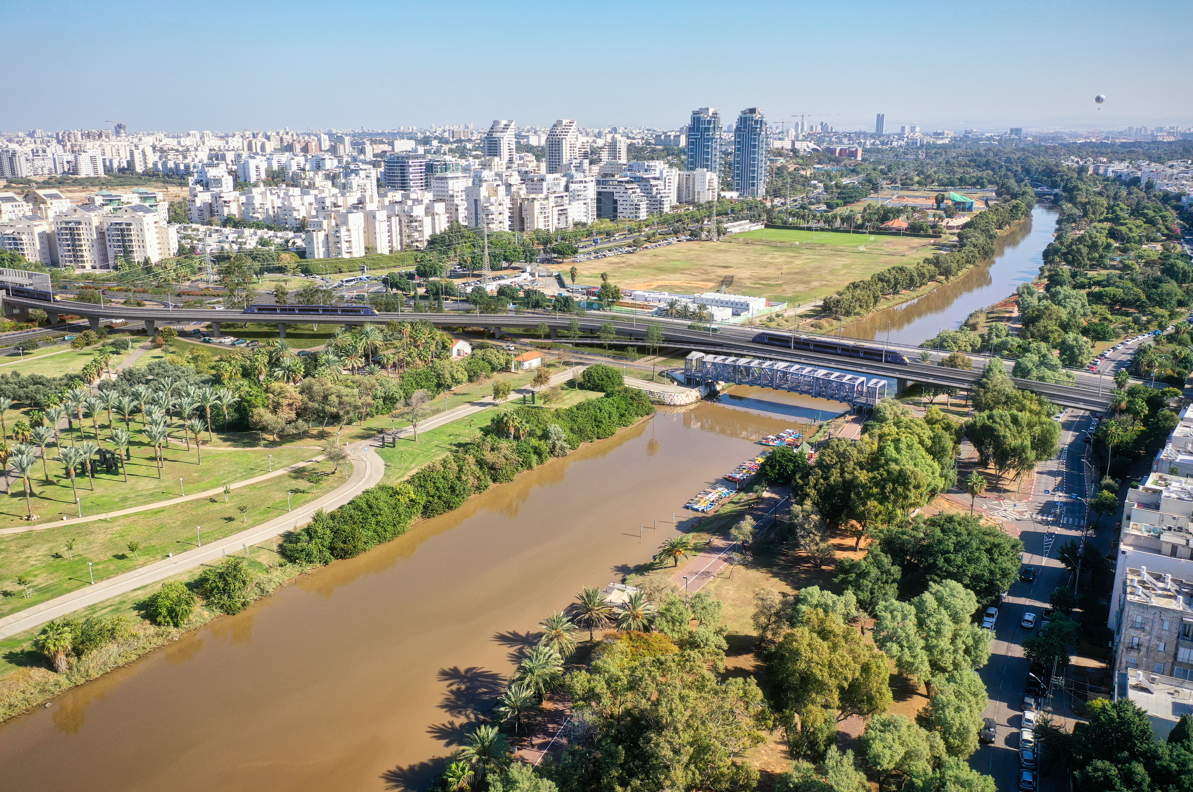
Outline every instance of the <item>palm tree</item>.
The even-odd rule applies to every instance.
[[[971,495],[971,515],[973,514],[975,505],[976,498],[984,493],[987,487],[987,479],[976,471],[972,471],[967,478],[965,483],[967,492]]]
[[[668,559],[673,560],[674,566],[678,566],[679,560],[684,559],[691,555],[693,550],[691,539],[687,536],[676,536],[665,540],[654,557],[654,561],[661,562]]]
[[[63,619],[48,622],[35,639],[34,644],[35,649],[43,654],[49,659],[57,673],[64,673],[68,666],[68,655],[73,647],[73,631],[68,620]]]
[[[497,726],[485,723],[469,736],[467,744],[460,751],[460,759],[471,767],[476,778],[481,781],[491,772],[500,768],[508,761],[511,750],[507,740],[498,730]]]
[[[613,610],[606,595],[596,588],[586,587],[579,594],[573,608],[577,623],[590,629],[590,641],[594,640],[595,629],[604,627],[608,625],[613,615]]]
[[[9,461],[16,473],[22,478],[27,507],[27,519],[33,519],[31,507],[31,493],[30,472],[34,466],[37,459],[30,448],[23,446],[13,453]]]
[[[99,436],[98,431],[98,416],[104,409],[104,403],[102,399],[97,396],[90,396],[86,398],[84,405],[91,418],[93,423],[94,439],[98,440]]]
[[[156,466],[159,479],[162,477],[161,471],[162,467],[161,452],[161,447],[166,438],[167,431],[164,425],[159,423],[155,423],[143,428],[142,432],[148,441],[154,448],[155,468]]]
[[[138,409],[138,403],[133,397],[125,396],[117,400],[115,407],[125,423],[125,428],[131,431],[131,417],[135,414]]]
[[[146,404],[149,402],[153,394],[153,390],[148,386],[144,384],[139,384],[132,387],[132,396],[137,402],[138,407],[141,413],[144,414]]]
[[[524,718],[538,707],[538,702],[532,690],[523,683],[514,683],[506,689],[494,710],[503,723],[512,719],[515,727],[515,733],[519,732],[521,724]]]
[[[46,447],[55,441],[55,432],[51,427],[43,425],[32,429],[31,434],[32,441],[40,448],[45,480],[49,482],[48,468],[46,464],[46,458],[47,454]]]
[[[224,420],[225,428],[228,422],[228,409],[240,400],[233,392],[226,388],[222,388],[216,392],[217,402],[221,408]]]
[[[77,501],[78,499],[76,481],[76,470],[82,459],[82,452],[76,447],[61,447],[59,453],[59,461],[63,464],[65,472],[69,477],[71,482],[73,498]]]
[[[1113,378],[1116,387],[1119,391],[1125,389],[1130,380],[1130,372],[1126,369],[1121,369],[1115,373]]]
[[[131,442],[131,434],[128,429],[118,427],[113,431],[113,435],[111,441],[112,445],[117,451],[125,483],[129,482],[125,461]]]
[[[110,389],[99,392],[99,398],[107,412],[109,427],[110,433],[113,428],[113,413],[119,406],[122,399],[119,393],[114,390]]]
[[[81,459],[85,463],[90,485],[90,489],[94,492],[94,469],[92,459],[99,449],[96,443],[89,441],[84,441],[78,444],[78,448],[81,454]]]
[[[381,330],[374,325],[369,324],[361,327],[357,332],[357,337],[361,348],[367,359],[371,360],[377,349],[383,340]]]
[[[53,429],[55,442],[56,444],[59,438],[58,427],[61,422],[66,416],[66,411],[59,406],[48,407],[44,412],[47,425]]]
[[[201,467],[201,460],[200,439],[201,435],[205,428],[203,420],[197,417],[193,417],[184,424],[184,430],[188,430],[194,435],[196,443],[197,461]]]
[[[211,408],[219,403],[218,396],[215,390],[210,387],[204,387],[199,392],[197,396],[197,401],[199,405],[203,409],[206,422],[209,439],[209,444],[212,440]]]
[[[618,617],[617,622],[618,629],[622,631],[645,631],[649,630],[656,608],[648,602],[643,592],[639,591],[631,594]]]
[[[669,317],[673,318],[677,317],[681,304],[678,299],[673,298],[668,301],[666,308],[666,312]]]
[[[180,421],[183,425],[186,448],[189,452],[189,436],[186,431],[187,424],[195,411],[198,407],[197,401],[186,396],[182,396],[177,403],[180,415]]]
[[[73,416],[77,415],[80,426],[82,423],[82,414],[86,400],[86,396],[84,392],[77,390],[69,392],[65,398],[63,404],[67,412],[68,429],[71,433],[71,437],[72,445],[76,444],[73,432]]]
[[[515,681],[525,684],[537,697],[540,701],[549,693],[558,688],[562,681],[563,661],[559,653],[552,647],[541,644],[532,648],[521,662],[515,674]]]
[[[457,761],[450,764],[445,771],[444,778],[450,792],[471,792],[471,785],[475,779],[470,765],[463,761]]]
[[[288,357],[283,360],[274,368],[273,373],[274,378],[280,381],[292,384],[296,384],[300,383],[305,372],[305,368],[303,362],[299,358],[293,357]]]
[[[577,628],[570,618],[563,612],[554,612],[539,623],[543,631],[539,640],[540,644],[550,647],[559,653],[562,658],[568,658],[576,648],[577,642],[575,635]]]
[[[2,432],[3,440],[7,442],[7,431],[5,417],[6,412],[12,408],[13,400],[7,397],[0,397],[0,432]]]

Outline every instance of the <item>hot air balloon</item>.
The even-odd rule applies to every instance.
[[[1106,98],[1104,95],[1100,94],[1095,97],[1095,102],[1100,105],[1104,103]]]

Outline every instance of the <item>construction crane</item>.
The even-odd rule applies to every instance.
[[[806,131],[805,122],[805,117],[818,117],[823,118],[836,116],[840,116],[840,113],[800,113],[796,114],[792,114],[792,118],[799,117],[800,119],[800,124],[799,128],[801,136]]]

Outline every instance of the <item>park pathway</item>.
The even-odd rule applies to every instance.
[[[349,457],[354,464],[352,473],[346,482],[335,490],[283,516],[217,541],[99,582],[0,619],[0,639],[38,627],[51,620],[216,560],[297,528],[309,521],[318,509],[329,511],[345,504],[361,492],[381,482],[386,466],[373,450],[386,435],[402,438],[413,435],[412,426],[348,444]],[[496,405],[491,399],[463,405],[420,422],[420,430],[426,431],[469,416]],[[222,487],[193,495],[108,514],[113,517],[224,493]],[[258,477],[229,485],[233,489],[273,477],[323,458],[319,457]],[[53,522],[42,525],[3,530],[0,534],[58,526],[104,518],[96,517]],[[574,375],[571,369],[552,376],[550,385],[562,384]],[[514,401],[531,388],[524,388],[513,393],[506,401]]]

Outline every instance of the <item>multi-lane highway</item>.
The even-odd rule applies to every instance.
[[[995,627],[991,660],[980,672],[991,699],[983,716],[995,719],[997,726],[995,743],[982,746],[970,761],[974,768],[994,776],[998,790],[1018,789],[1020,766],[1020,734],[1023,715],[1023,701],[1029,681],[1029,664],[1023,655],[1022,642],[1038,632],[1044,609],[1049,607],[1049,597],[1056,588],[1072,584],[1068,570],[1055,558],[1060,547],[1068,540],[1079,540],[1088,516],[1086,499],[1089,491],[1084,434],[1095,419],[1090,415],[1069,410],[1062,419],[1062,449],[1056,458],[1039,466],[1033,489],[1024,493],[1019,504],[990,498],[982,499],[988,514],[1008,521],[1024,542],[1023,566],[1033,568],[1034,580],[1015,582],[1004,599]],[[1052,775],[1040,779],[1039,789],[1048,792],[1067,788],[1059,765]],[[1041,701],[1045,711],[1050,708],[1061,714],[1061,695],[1054,695]],[[1028,629],[1020,625],[1027,612],[1037,614],[1036,628]],[[1038,674],[1044,684],[1050,682],[1050,668]]]
[[[548,313],[487,314],[473,313],[379,313],[372,315],[340,315],[321,317],[248,313],[239,311],[190,308],[132,308],[63,301],[52,303],[21,297],[3,296],[4,309],[8,313],[39,309],[51,314],[52,320],[63,314],[83,316],[93,323],[114,318],[143,322],[151,333],[159,323],[211,322],[216,327],[225,322],[262,322],[278,325],[280,334],[288,324],[307,324],[322,319],[324,323],[357,324],[423,320],[442,326],[456,326],[532,328],[545,323],[557,336],[575,322],[583,331],[596,332],[605,324],[612,324],[623,343],[643,344],[649,326],[658,326],[667,345],[737,356],[776,359],[820,367],[841,369],[869,376],[889,377],[899,382],[915,381],[939,387],[969,389],[980,375],[985,360],[975,356],[975,369],[968,371],[920,363],[917,348],[900,348],[912,362],[909,366],[877,362],[824,353],[787,349],[753,342],[757,327],[720,326],[715,332],[692,329],[687,321],[661,318],[644,321],[619,314],[592,312],[582,317]],[[1109,393],[1100,376],[1085,373],[1078,376],[1076,385],[1063,385],[1016,379],[1017,386],[1040,393],[1056,404],[1086,410],[1102,409],[1109,403]],[[865,341],[868,346],[879,346],[875,341]]]

